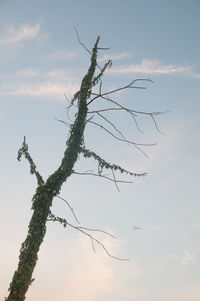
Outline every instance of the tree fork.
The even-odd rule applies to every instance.
[[[40,182],[39,180],[35,195],[33,197],[33,206],[32,204],[33,213],[28,229],[28,234],[24,242],[22,243],[20,251],[18,267],[14,274],[12,281],[9,288],[9,294],[5,301],[21,301],[25,300],[27,291],[33,280],[32,276],[37,260],[40,246],[43,241],[46,231],[46,224],[53,198],[59,194],[62,185],[73,172],[73,168],[78,156],[81,151],[81,147],[83,139],[83,134],[86,122],[87,110],[88,112],[87,103],[87,99],[89,98],[93,84],[94,75],[97,64],[96,57],[97,59],[98,44],[100,37],[98,37],[91,54],[91,63],[87,73],[84,77],[81,84],[80,91],[75,95],[78,100],[78,111],[77,116],[71,130],[70,136],[66,144],[66,149],[61,164],[57,170],[47,179],[46,183],[44,183],[41,176],[35,170],[31,170],[31,173],[35,173],[37,178],[40,176]],[[26,155],[27,146],[24,140],[19,156],[23,153]],[[31,165],[30,159],[26,157]]]

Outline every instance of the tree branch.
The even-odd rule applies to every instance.
[[[79,42],[79,44],[81,44],[86,51],[91,55],[92,55],[92,52],[81,42],[78,31],[74,25],[74,27],[75,31]]]
[[[97,112],[98,117],[99,116],[112,126],[115,130],[122,138],[122,139],[126,140],[126,139],[121,131],[117,129],[115,125],[103,115],[101,113]]]
[[[18,152],[18,156],[17,158],[19,162],[21,159],[21,157],[24,153],[25,158],[29,161],[30,167],[30,172],[31,174],[35,174],[35,177],[36,175],[38,185],[40,186],[44,184],[44,181],[42,177],[38,171],[36,170],[36,166],[33,161],[33,160],[30,155],[28,151],[28,144],[26,142],[26,138],[24,135],[24,140],[22,146],[19,150]]]
[[[126,142],[132,145],[139,150],[139,151],[143,153],[146,158],[148,158],[148,155],[138,146],[154,146],[158,144],[156,143],[150,144],[136,143],[132,141],[125,139],[120,138],[115,135],[110,131],[103,126],[102,125],[90,120],[91,121],[87,121],[99,127],[105,131],[113,137],[118,140],[124,142]]]
[[[99,97],[118,106],[118,108],[109,108],[100,110],[92,111],[87,112],[90,113],[94,113],[106,111],[113,110],[119,110],[123,111],[123,110],[130,114],[133,119],[135,122],[137,129],[142,133],[143,133],[140,129],[137,122],[136,117],[138,117],[137,113],[138,114],[151,116],[150,117],[152,118],[155,125],[156,129],[158,132],[163,134],[159,129],[156,121],[154,117],[154,116],[158,116],[162,114],[168,113],[170,111],[158,112],[149,112],[139,111],[131,109],[128,108],[123,106],[117,102],[112,99],[108,97],[102,96],[104,94],[91,93],[91,95],[95,95],[96,96],[95,99],[96,99]]]
[[[134,182],[130,181],[126,181],[120,180],[116,180],[114,176],[113,175],[113,179],[105,175],[95,173],[89,172],[75,172],[74,170],[74,174],[81,175],[88,175],[92,176],[101,177],[113,182],[114,182],[116,186],[118,191],[120,191],[117,185],[117,183],[123,183],[130,184]],[[112,172],[114,175],[113,169]]]
[[[114,256],[111,254],[109,252],[106,247],[105,247],[103,243],[102,243],[97,239],[90,234],[81,229],[79,228],[81,227],[77,227],[69,223],[66,223],[70,226],[76,230],[80,231],[82,233],[90,238],[92,242],[95,242],[101,246],[109,257],[122,261],[127,261],[131,259],[127,258],[121,258]],[[93,249],[95,253],[95,251],[94,246],[93,244]]]
[[[84,148],[85,147],[81,147],[80,150],[84,157],[87,158],[91,158],[91,157],[95,159],[98,163],[99,167],[99,173],[101,173],[104,167],[106,169],[110,169],[116,171],[118,171],[117,170],[122,173],[125,173],[132,176],[146,176],[146,173],[134,173],[127,170],[118,165],[114,164],[112,164],[108,162],[103,159],[98,155],[94,152]]]
[[[47,221],[52,221],[54,222],[57,221],[61,223],[65,228],[67,224],[68,225],[74,229],[89,237],[91,241],[93,250],[96,253],[94,245],[94,241],[95,242],[101,246],[109,257],[119,260],[124,261],[130,260],[129,258],[125,259],[114,256],[111,254],[109,252],[102,242],[101,242],[89,233],[85,232],[88,231],[90,231],[99,232],[107,235],[111,237],[116,239],[116,237],[109,233],[109,232],[98,229],[92,229],[84,227],[76,226],[72,225],[71,223],[67,222],[67,220],[63,218],[57,217],[52,213],[50,211],[49,218],[48,217]]]
[[[146,87],[136,86],[134,86],[134,83],[137,81],[148,81],[153,83],[153,81],[149,79],[136,79],[131,82],[131,83],[116,89],[106,92],[105,92],[102,94],[97,94],[93,99],[88,102],[88,106],[96,99],[99,97],[106,96],[107,96],[114,93],[118,92],[122,90],[131,88],[142,89],[146,89]]]
[[[113,169],[112,171],[113,177],[115,185],[118,191],[120,192],[119,188],[117,184],[117,182],[120,182],[116,180],[115,175]]]
[[[74,210],[70,205],[65,199],[58,195],[57,194],[57,198],[58,198],[64,201],[70,209],[74,217],[78,224],[80,224],[80,223],[75,214]]]

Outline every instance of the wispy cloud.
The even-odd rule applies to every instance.
[[[33,77],[34,77],[38,76],[38,72],[36,70],[29,68],[30,69],[25,69],[18,72],[17,73],[18,76]]]
[[[200,230],[200,222],[195,223],[193,224],[193,228],[197,229],[195,230]]]
[[[40,276],[42,272],[41,280],[43,284],[40,289],[34,291],[34,287],[30,294],[30,300],[36,300],[44,296],[48,300],[57,300],[59,301],[67,299],[74,301],[80,300],[87,301],[101,300],[105,299],[105,296],[113,296],[113,300],[121,300],[126,290],[126,296],[130,293],[130,297],[126,300],[133,300],[135,296],[135,290],[131,288],[130,292],[127,283],[130,279],[135,281],[143,276],[144,271],[132,260],[127,263],[117,265],[117,262],[106,255],[105,251],[97,245],[96,247],[96,252],[94,255],[89,241],[83,236],[78,236],[75,242],[74,240],[71,248],[65,247],[64,257],[52,261],[51,254],[44,253],[46,262],[41,262],[42,268],[40,271]],[[121,251],[121,243],[117,240],[113,240],[109,237],[105,238],[103,234],[99,234],[101,241],[111,254],[116,255]],[[59,272],[60,278],[54,275],[49,279],[46,267],[50,261],[53,265],[53,269]],[[51,283],[46,283],[47,278]],[[124,268],[128,269],[124,274]],[[59,251],[57,248],[54,253]],[[68,255],[66,259],[66,251]],[[108,229],[105,230],[112,232]],[[45,287],[44,291],[41,290]],[[36,274],[36,280],[38,276]],[[53,254],[52,249],[51,252]]]
[[[191,66],[180,66],[171,64],[167,65],[163,64],[159,61],[157,60],[143,59],[139,64],[128,66],[117,67],[112,69],[111,72],[114,73],[122,74],[133,73],[154,74],[176,74],[190,76],[194,78],[200,78],[200,74],[194,72],[193,67]]]
[[[70,98],[74,93],[78,91],[79,85],[76,79],[75,79],[66,72],[66,70],[60,69],[54,69],[50,71],[46,74],[39,71],[40,70],[29,69],[25,69],[20,71],[16,74],[16,78],[18,83],[13,83],[13,77],[11,82],[8,84],[2,84],[0,88],[0,95],[18,95],[37,96],[41,97],[46,96],[53,98],[65,100],[64,93]]]
[[[73,58],[75,58],[80,55],[78,52],[66,50],[59,50],[54,52],[41,57],[42,58],[40,58],[42,62],[56,61],[63,60],[69,60]]]
[[[1,94],[8,95],[17,95],[38,96],[45,96],[62,99],[65,100],[64,95],[65,94],[69,97],[70,97],[77,91],[79,86],[70,82],[65,84],[63,83],[57,83],[50,81],[46,81],[41,84],[37,83],[29,84],[19,85],[15,88],[10,89],[10,92],[7,86],[5,90],[7,91],[2,91]]]
[[[112,54],[108,55],[106,54],[102,56],[101,55],[98,59],[98,62],[108,61],[110,58],[112,61],[116,61],[126,57],[129,57],[133,55],[131,52],[124,52],[122,53],[116,54]]]
[[[182,254],[172,254],[171,257],[176,260],[182,265],[187,265],[192,263],[195,262],[195,255],[193,254],[194,253],[188,250],[184,250]]]
[[[28,24],[22,26],[17,29],[16,29],[13,27],[9,27],[5,32],[1,34],[0,39],[0,44],[11,44],[20,42],[20,41],[32,39],[36,38],[40,30],[40,24],[36,24],[35,26],[32,26]]]
[[[152,231],[159,231],[160,230],[160,226],[156,225],[151,225],[150,228]]]

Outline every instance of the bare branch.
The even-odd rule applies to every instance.
[[[157,131],[160,133],[164,134],[159,129],[156,121],[155,118],[152,117],[157,116],[170,112],[169,111],[159,112],[149,112],[139,111],[131,109],[128,108],[123,106],[117,102],[112,99],[108,97],[102,96],[103,94],[90,93],[92,94],[90,95],[95,95],[95,99],[97,99],[99,97],[118,106],[118,108],[111,108],[100,110],[94,111],[90,111],[87,113],[94,113],[107,111],[112,110],[119,110],[123,111],[123,110],[130,114],[133,119],[135,122],[137,128],[139,132],[143,133],[139,127],[137,122],[136,117],[138,117],[137,114],[146,115],[151,117],[155,125]]]
[[[59,122],[63,123],[66,127],[70,128],[70,124],[65,121],[55,118],[55,120],[57,120]]]
[[[153,115],[154,114],[150,114],[151,117],[157,130],[160,134],[167,135],[163,132],[159,130],[161,129],[159,129],[156,121]]]
[[[118,132],[123,139],[126,139],[121,131],[117,129],[115,125],[113,123],[100,113],[98,112],[97,111],[98,116],[100,116],[102,118],[113,127],[116,131],[117,132]]]
[[[77,28],[74,26],[75,31],[78,39],[78,41],[89,54],[92,55],[92,53],[84,44],[80,39],[80,38]],[[97,64],[96,65],[100,70],[101,71],[102,71],[101,67]],[[97,49],[99,49],[98,46]]]
[[[113,169],[112,171],[113,177],[115,185],[118,191],[120,192],[119,188],[117,184],[117,183]]]
[[[88,111],[88,114],[91,114],[96,113],[109,111],[120,110],[125,110],[122,108],[106,108],[108,109],[103,109],[91,111]]]
[[[92,238],[90,238],[93,251],[95,252],[93,253],[96,253],[95,246],[94,248],[94,243]]]
[[[110,233],[106,231],[98,229],[93,229],[84,227],[80,227],[80,226],[77,228],[82,229],[88,231],[99,232],[103,233],[115,239],[117,239],[117,237],[116,237]]]
[[[65,199],[60,196],[57,195],[57,199],[58,198],[64,201],[70,209],[74,217],[78,224],[79,223],[80,224],[79,220],[77,218],[73,209],[70,205]]]
[[[134,86],[135,82],[140,81],[147,81],[153,83],[153,81],[149,79],[143,78],[145,79],[141,78],[143,79],[137,79],[133,80],[130,84],[124,86],[110,91],[103,93],[102,96],[106,96],[117,92],[122,90],[131,88],[142,89],[146,89],[146,87],[140,86]]]
[[[134,83],[137,81],[148,81],[153,83],[153,81],[149,79],[137,79],[133,81],[129,84],[113,90],[106,92],[105,92],[102,94],[97,94],[93,99],[88,102],[88,105],[92,103],[93,101],[99,97],[106,96],[107,96],[114,93],[119,92],[119,91],[131,88],[142,89],[146,89],[146,87],[139,86],[138,88],[138,86],[134,86]]]
[[[58,119],[55,117],[54,118],[55,120],[62,123],[67,127],[70,128],[70,124],[65,121]]]
[[[70,105],[71,106],[72,105],[69,99],[66,95],[67,94],[64,94],[65,98],[66,98]]]
[[[98,177],[101,177],[116,183],[125,183],[130,184],[134,182],[131,181],[116,180],[111,178],[105,175],[93,173],[94,172],[75,172],[75,171],[72,173],[79,175],[90,175]]]
[[[80,231],[82,233],[87,236],[94,242],[95,242],[101,246],[109,257],[119,260],[124,261],[130,260],[129,258],[125,258],[125,259],[114,256],[108,252],[107,248],[105,247],[103,243],[102,243],[97,239],[90,234],[86,232],[79,227],[77,227],[69,223],[66,223],[70,226],[76,230]],[[92,246],[94,247],[94,245]],[[94,248],[92,249],[94,250]]]
[[[103,48],[101,47],[96,48],[99,50],[109,50],[111,48],[109,47],[105,47]]]
[[[141,152],[142,152],[145,157],[148,158],[148,155],[138,146],[154,146],[158,144],[156,143],[150,144],[136,143],[132,141],[124,139],[122,139],[116,136],[111,132],[103,126],[102,125],[90,120],[89,122],[99,127],[104,130],[108,133],[113,137],[118,140],[124,142],[126,142],[132,145],[136,148]]]
[[[51,221],[55,222],[56,221],[61,223],[65,228],[67,224],[68,225],[74,229],[89,237],[91,241],[93,250],[95,253],[94,242],[95,242],[101,246],[109,257],[111,257],[115,259],[125,261],[131,259],[124,259],[114,256],[108,252],[107,248],[104,246],[105,245],[89,233],[85,232],[88,231],[100,232],[109,236],[115,239],[116,239],[116,237],[108,232],[98,229],[93,229],[77,226],[75,226],[71,224],[65,219],[58,217],[56,217],[51,211],[49,214],[49,218],[47,218],[47,221]]]
[[[79,42],[87,52],[91,55],[92,55],[92,52],[81,42],[78,31],[74,25],[74,27],[75,31]]]

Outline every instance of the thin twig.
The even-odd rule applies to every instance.
[[[93,173],[91,172],[75,172],[75,171],[72,173],[79,175],[90,175],[98,177],[100,177],[104,178],[113,182],[121,183],[125,183],[130,184],[134,182],[130,181],[116,180],[114,180],[111,178],[105,175]]]
[[[153,146],[157,145],[157,143],[149,144],[140,143],[136,143],[132,141],[124,139],[122,139],[116,136],[110,131],[100,124],[97,123],[93,121],[88,121],[91,123],[99,127],[104,130],[108,133],[113,137],[118,140],[123,142],[127,142],[127,143],[131,144],[141,152],[142,152],[145,157],[148,158],[148,155],[138,146]]]
[[[82,229],[88,231],[99,232],[103,233],[115,239],[117,239],[115,236],[108,232],[103,230],[97,229],[93,229],[84,227],[80,227],[80,226],[77,228]]]
[[[66,223],[70,226],[76,230],[77,230],[89,237],[89,238],[101,246],[109,257],[119,260],[124,261],[130,260],[129,258],[125,259],[121,258],[111,255],[103,244],[104,243],[102,243],[90,234],[81,229],[79,228],[81,227],[77,227],[69,223]]]
[[[91,55],[92,55],[92,52],[85,46],[83,42],[81,42],[79,34],[77,28],[74,26],[75,31],[79,42],[87,52]],[[97,64],[96,63],[97,67],[101,70],[99,71],[102,71],[101,67]]]
[[[89,121],[89,122],[94,124],[98,126],[99,127],[100,127],[110,134],[115,138],[121,141],[130,143],[131,144],[135,146],[135,145],[138,146],[153,146],[157,145],[157,143],[153,143],[149,144],[145,143],[147,144],[143,143],[137,143],[129,140],[123,139],[120,138],[116,136],[111,132],[108,130],[103,126],[102,125],[92,121]]]
[[[57,121],[62,123],[69,128],[70,128],[70,124],[65,121],[55,118],[56,121],[57,119]]]
[[[159,129],[156,121],[153,115],[151,113],[150,115],[151,117],[157,130],[160,134],[167,135],[163,132],[159,130],[161,129]]]
[[[134,86],[134,83],[138,81],[147,81],[153,83],[153,81],[149,79],[143,78],[145,79],[136,79],[134,80],[129,84],[119,88],[106,92],[103,93],[102,96],[106,96],[117,92],[125,89],[131,88],[142,89],[146,89],[146,87],[136,86]]]
[[[117,183],[113,169],[112,168],[112,172],[115,185],[118,191],[120,192],[120,190],[117,184]]]
[[[160,133],[162,133],[159,129],[156,121],[154,117],[154,120],[152,117],[161,115],[169,112],[170,111],[156,112],[150,112],[138,111],[131,109],[128,108],[123,106],[117,102],[112,99],[108,97],[103,96],[99,94],[93,93],[91,93],[91,95],[95,95],[96,100],[99,97],[118,106],[118,108],[111,108],[100,110],[98,111],[100,112],[112,110],[123,110],[129,113],[134,120],[136,124],[137,129],[142,133],[143,133],[140,129],[138,125],[137,120],[136,121],[137,114],[146,115],[150,116],[153,120],[157,131]],[[97,111],[90,111],[87,113],[94,113]]]
[[[87,52],[91,55],[92,55],[92,52],[81,42],[78,31],[74,25],[74,27],[75,31],[79,42]]]
[[[79,223],[80,224],[79,220],[77,218],[73,209],[70,205],[65,199],[60,196],[57,195],[57,197],[65,202],[70,209],[74,217],[78,224]]]
[[[58,119],[55,117],[54,118],[55,120],[62,123],[69,128],[70,128],[70,124],[65,121]]]
[[[121,131],[117,129],[115,125],[113,123],[100,113],[98,112],[96,113],[102,118],[113,127],[116,131],[117,132],[118,132],[123,139],[126,139]]]
[[[94,243],[92,238],[90,238],[93,251],[95,252],[93,253],[96,253],[95,246],[94,248]]]
[[[128,112],[130,114],[134,121],[137,129],[139,132],[143,134],[144,133],[139,127],[138,123],[136,119],[137,115],[134,114],[130,112],[132,111],[127,108],[120,107],[118,108],[111,108],[103,109],[92,111],[88,111],[88,114],[91,114],[96,113],[97,114],[101,112],[112,111],[124,111],[124,110]]]
[[[106,108],[108,109],[103,109],[91,111],[88,111],[88,114],[91,114],[101,112],[111,111],[118,110],[125,110],[122,108]]]
[[[94,252],[96,253],[94,246],[94,242],[95,242],[101,246],[109,257],[119,260],[124,261],[130,260],[129,258],[125,259],[114,256],[108,252],[107,248],[104,245],[104,244],[90,234],[85,231],[93,231],[98,232],[96,231],[103,233],[112,237],[112,238],[116,238],[116,237],[109,233],[105,231],[97,229],[93,229],[77,226],[75,226],[66,221],[66,219],[64,219],[56,217],[51,213],[51,216],[53,217],[47,218],[47,221],[53,221],[53,222],[57,221],[63,223],[64,221],[65,226],[68,225],[74,229],[81,232],[83,234],[89,237],[92,243],[92,247]]]
[[[122,90],[131,88],[142,89],[146,89],[146,87],[136,86],[134,86],[134,83],[137,81],[148,81],[153,83],[153,81],[149,79],[137,79],[133,81],[129,84],[113,90],[106,92],[102,93],[104,94],[99,95],[99,94],[91,100],[88,103],[89,106],[96,98],[103,96],[107,96],[114,93],[118,92]]]
[[[100,47],[97,47],[98,50],[109,50],[111,48],[109,47],[102,47],[104,48]]]

